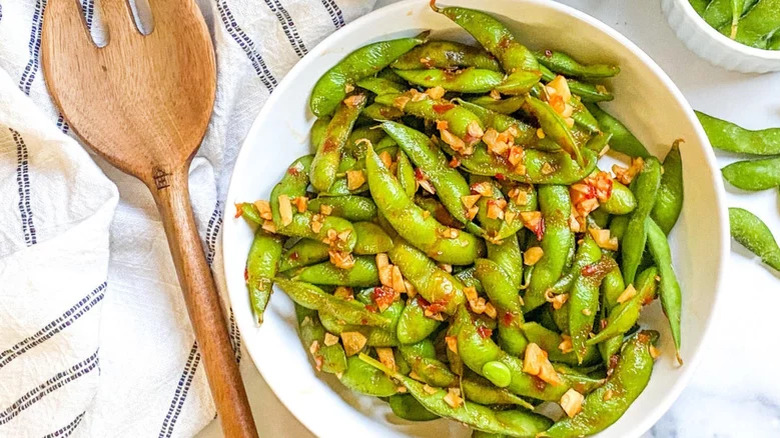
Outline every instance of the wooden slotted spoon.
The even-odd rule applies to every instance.
[[[137,29],[127,0],[102,0],[103,18],[107,28],[108,45],[99,48],[92,41],[77,0],[49,0],[44,17],[42,37],[42,62],[47,87],[55,103],[72,127],[91,148],[119,169],[138,178],[148,186],[160,212],[192,324],[203,359],[211,390],[226,437],[256,437],[257,433],[232,349],[218,295],[198,237],[188,194],[188,169],[204,135],[214,103],[216,83],[215,58],[206,24],[193,0],[150,0],[155,27],[149,35],[144,35]]]

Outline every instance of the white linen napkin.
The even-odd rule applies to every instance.
[[[214,409],[161,224],[150,194],[142,183],[123,174],[82,148],[47,96],[39,58],[42,19],[47,0],[0,0],[0,279],[0,437],[80,436],[99,437],[190,437],[215,417]],[[204,141],[190,171],[190,190],[195,215],[207,255],[222,291],[218,244],[223,212],[233,207],[223,205],[228,179],[241,142],[264,102],[287,71],[321,39],[373,7],[374,0],[198,0],[213,34],[218,66],[218,86],[214,112]],[[101,34],[99,7],[93,0],[81,0],[86,22],[98,40]],[[229,321],[238,361],[245,356],[234,319]],[[284,145],[269,143],[269,153]],[[138,6],[143,21],[145,8]]]

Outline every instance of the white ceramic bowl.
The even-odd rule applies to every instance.
[[[641,50],[608,26],[567,6],[545,0],[481,0],[478,7],[503,19],[530,47],[563,49],[589,62],[604,61],[619,64],[623,72],[609,83],[618,98],[604,107],[621,118],[652,152],[663,157],[672,141],[682,137],[686,201],[680,220],[670,238],[676,269],[684,291],[682,328],[684,368],[676,368],[665,319],[656,304],[643,314],[643,325],[661,330],[662,357],[657,361],[650,384],[626,414],[599,437],[636,437],[651,427],[671,405],[689,380],[701,357],[701,348],[712,322],[728,248],[727,223],[721,180],[711,148],[688,103],[664,72]],[[448,420],[412,424],[394,417],[385,403],[347,391],[331,376],[316,374],[298,338],[292,302],[281,292],[274,293],[261,328],[254,327],[243,277],[245,261],[253,234],[249,226],[226,210],[223,237],[225,272],[232,306],[251,357],[270,386],[293,414],[316,435],[327,437],[391,436],[468,437],[468,429]],[[307,106],[310,91],[319,76],[354,49],[370,42],[417,34],[422,29],[433,29],[434,35],[469,40],[452,22],[428,9],[427,0],[414,0],[398,3],[364,16],[327,38],[294,67],[276,89],[255,122],[238,157],[228,195],[228,203],[268,198],[272,188],[292,160],[309,152],[308,130],[314,119]],[[449,0],[448,5],[475,6],[472,0]],[[256,421],[275,421],[271,417]]]
[[[732,40],[714,29],[700,17],[687,0],[661,0],[662,10],[672,28],[680,40],[692,51],[714,65],[731,70],[748,73],[762,73],[780,71],[780,51],[759,49],[747,46]]]

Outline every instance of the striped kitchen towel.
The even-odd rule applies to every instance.
[[[214,418],[214,409],[161,224],[150,194],[142,183],[119,172],[83,148],[47,95],[39,60],[42,19],[47,0],[0,0],[0,437],[191,437]],[[257,113],[286,72],[320,40],[373,7],[374,0],[198,0],[213,34],[218,62],[218,87],[214,112],[204,142],[189,172],[193,208],[208,259],[215,270],[220,266],[218,244],[228,180],[238,149]],[[101,39],[100,1],[81,0],[85,20],[97,40]],[[243,356],[237,327],[231,316],[230,327],[238,361]],[[136,0],[139,19],[148,24],[146,0]]]

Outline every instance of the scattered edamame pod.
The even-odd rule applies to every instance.
[[[746,210],[739,208],[729,208],[729,214],[731,234],[734,239],[750,251],[760,257],[763,262],[777,271],[780,271],[780,249],[772,233],[763,221],[753,214]]]
[[[780,128],[770,128],[756,131],[748,130],[737,125],[708,115],[696,110],[697,116],[714,148],[730,152],[760,155],[780,155]]]
[[[756,191],[780,187],[780,157],[748,161],[739,161],[728,165],[722,169],[723,177],[733,186],[743,190]]]

